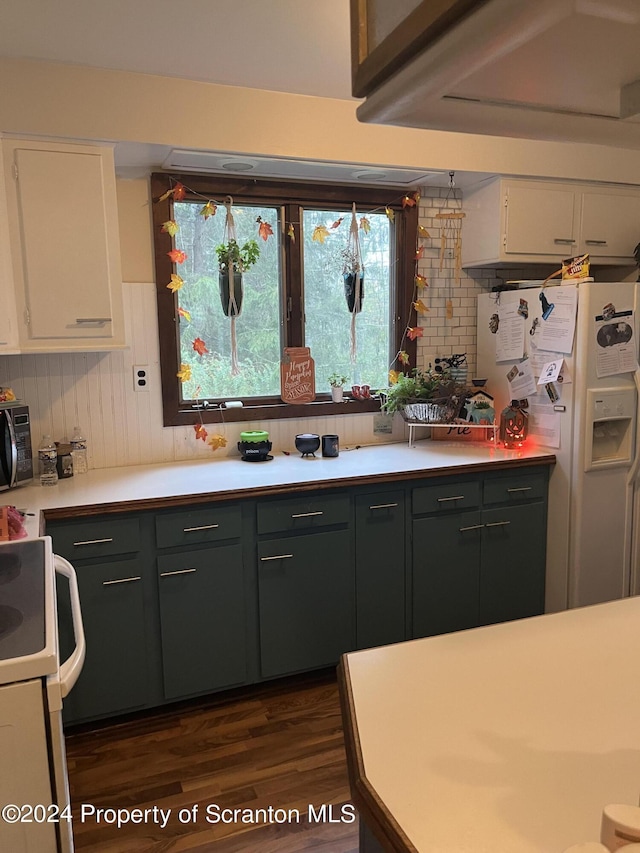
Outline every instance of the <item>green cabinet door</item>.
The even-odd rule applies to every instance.
[[[413,583],[412,634],[414,638],[434,635],[478,626],[479,609],[480,548],[482,529],[480,510],[413,519],[412,576]]]
[[[490,624],[544,613],[546,538],[546,507],[543,502],[485,510],[482,515],[482,556],[480,572],[480,624]]]
[[[258,545],[258,578],[261,675],[266,678],[336,664],[341,654],[354,648],[354,575],[350,532],[344,529],[262,541]]]
[[[366,648],[398,642],[405,639],[405,504],[403,491],[385,491],[355,495],[356,644],[358,648]]]
[[[174,699],[207,692],[244,682],[246,675],[246,653],[242,545],[234,544],[159,556],[157,560],[164,690],[165,699]]]
[[[128,559],[105,564],[76,565],[76,569],[86,642],[86,658],[80,677],[64,703],[64,720],[68,723],[130,711],[145,705],[148,691],[148,672],[145,629],[145,611],[143,593],[143,575],[138,559]],[[58,604],[61,654],[65,657],[74,644],[67,582],[60,578],[58,582]]]

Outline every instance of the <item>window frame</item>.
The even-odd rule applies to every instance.
[[[270,204],[283,208],[285,221],[300,221],[299,207],[348,209],[354,201],[360,213],[388,207],[394,211],[396,272],[392,335],[396,353],[402,348],[409,356],[408,370],[416,365],[416,342],[404,337],[408,323],[414,313],[418,211],[418,205],[402,206],[402,199],[414,190],[400,187],[371,187],[348,184],[334,184],[180,173],[152,173],[151,187],[162,398],[164,427],[221,422],[221,404],[217,401],[197,407],[181,404],[177,374],[180,367],[180,347],[177,318],[178,296],[166,287],[176,269],[168,254],[173,248],[172,236],[161,229],[163,223],[173,218],[173,197],[161,198],[179,181],[185,188],[184,201],[203,202],[209,198],[220,202],[231,195],[238,204]],[[359,413],[379,410],[379,400],[354,400],[347,391],[344,402],[332,403],[330,391],[317,393],[312,403],[295,405],[283,403],[279,398],[252,398],[240,408],[222,408],[225,423]],[[302,346],[303,315],[302,245],[293,244],[283,236],[281,247],[284,291],[281,312],[283,346]]]

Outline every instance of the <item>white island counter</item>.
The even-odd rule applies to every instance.
[[[640,682],[635,655],[640,647],[640,597],[349,654],[342,663],[342,692],[353,798],[365,823],[386,840],[384,849],[425,853],[560,853],[574,843],[599,840],[602,808],[611,802],[637,805],[640,792]]]

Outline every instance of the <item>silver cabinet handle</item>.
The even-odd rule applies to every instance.
[[[369,506],[369,510],[373,510],[387,508],[393,508],[398,506],[398,503],[384,503],[386,504],[373,505]]]
[[[167,572],[160,573],[160,577],[167,577],[186,574],[191,573],[195,573],[197,569],[193,568],[187,568],[189,569],[178,570]]]
[[[79,541],[73,543],[74,546],[80,546],[97,544],[113,542],[113,538],[103,538],[99,539],[95,539],[91,540]]]
[[[315,511],[311,512],[301,513],[291,515],[291,519],[298,518],[302,518],[316,516],[321,516],[324,514],[323,511]]]
[[[121,579],[117,579],[103,582],[103,586],[113,585],[133,582],[141,580],[141,576],[130,577]]]
[[[277,555],[264,557],[260,557],[261,561],[269,561],[285,559],[293,558],[295,556],[292,554],[280,554],[282,555]]]
[[[606,246],[607,244],[607,240],[590,240],[588,239],[584,241],[586,245],[597,245]]]
[[[507,488],[507,492],[510,493],[515,493],[524,492],[532,490],[532,487],[517,487],[512,488]]]
[[[102,318],[76,318],[76,324],[104,324],[110,322],[112,322],[112,318],[108,317]]]
[[[482,524],[476,524],[478,525],[473,525],[459,528],[459,531],[462,532],[480,529],[484,527],[486,525]]]
[[[555,244],[574,244],[576,241],[572,238],[555,238],[554,241]]]
[[[183,532],[187,533],[190,532],[206,530],[213,529],[217,529],[219,526],[219,524],[209,524],[205,525],[183,528]]]
[[[488,529],[488,527],[492,527],[505,526],[510,524],[512,522],[508,521],[498,521],[500,522],[496,522],[486,523],[485,525]]]
[[[437,502],[447,502],[452,501],[463,500],[465,496],[463,495],[456,495],[458,496],[446,497],[439,498],[438,497]]]

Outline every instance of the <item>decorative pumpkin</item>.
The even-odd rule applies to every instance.
[[[528,414],[524,409],[522,401],[512,400],[509,406],[502,411],[500,419],[499,437],[505,448],[515,448],[520,447],[525,443],[528,433]]]

